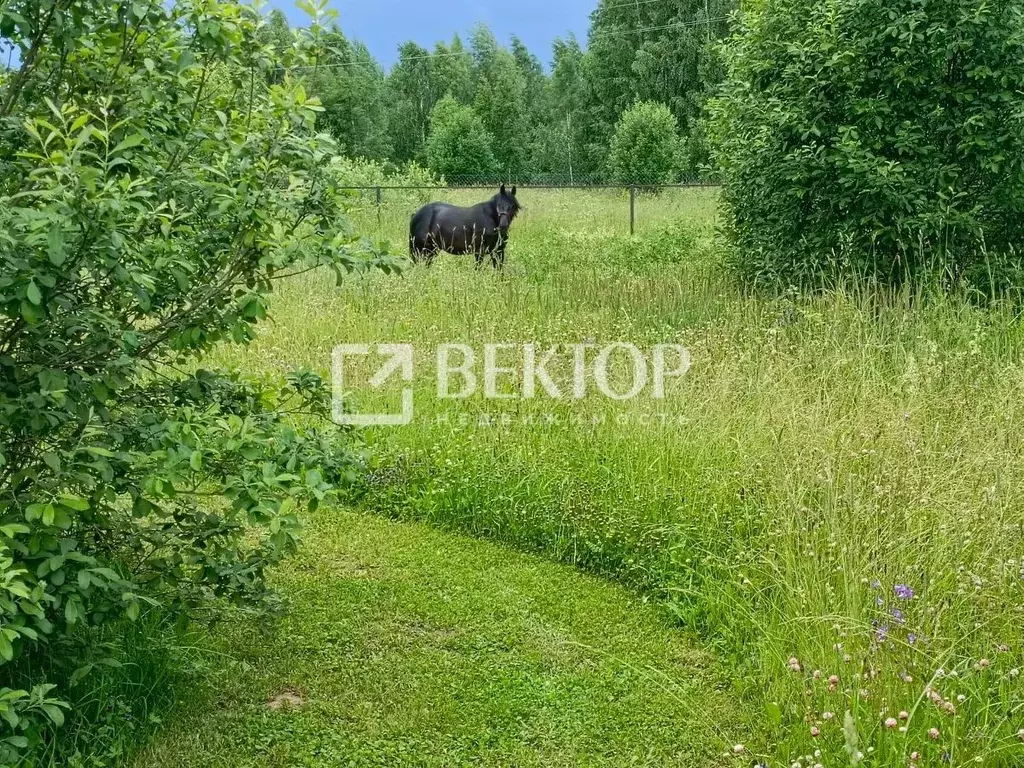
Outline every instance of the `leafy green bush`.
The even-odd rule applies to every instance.
[[[677,120],[666,105],[655,102],[638,102],[624,112],[617,125],[612,139],[609,163],[613,177],[617,182],[631,184],[635,183],[656,185],[675,181],[681,156],[681,146]]]
[[[940,268],[952,278],[988,275],[1016,261],[1012,251],[1024,233],[1024,94],[1024,7],[1015,0],[980,3],[970,0],[928,3],[917,0],[767,0],[752,6],[741,18],[740,30],[725,48],[728,73],[722,96],[712,104],[714,144],[725,186],[723,198],[739,271],[746,277],[784,284],[803,284],[846,270],[900,283]]]
[[[427,139],[426,150],[428,164],[431,169],[452,180],[467,179],[488,179],[498,171],[492,149],[493,139],[484,127],[481,120],[471,107],[459,103],[450,95],[438,101],[431,113],[430,120],[430,132]]]
[[[283,381],[253,381],[200,369],[202,356],[220,342],[248,343],[266,312],[274,281],[300,270],[326,265],[337,273],[393,262],[355,242],[339,212],[342,197],[329,164],[335,146],[313,130],[318,106],[291,77],[268,85],[280,62],[261,39],[259,15],[236,2],[110,3],[105,0],[25,0],[0,7],[0,33],[19,47],[20,69],[0,75],[0,661],[8,687],[0,687],[0,765],[12,764],[65,720],[55,685],[82,677],[73,655],[62,678],[40,679],[83,628],[134,619],[151,610],[184,619],[216,600],[264,610],[275,603],[264,581],[266,568],[295,549],[299,510],[356,479],[362,452],[351,436],[329,425],[329,389],[317,375],[299,373]],[[294,43],[293,64],[308,60],[316,51],[322,25],[318,20]]]
[[[338,156],[331,161],[339,185],[354,187],[395,186],[445,186],[445,178],[414,162],[399,166],[358,158],[350,158]]]
[[[375,187],[389,188],[382,192],[382,202],[390,204],[400,200],[405,206],[427,203],[435,194],[430,188],[443,187],[446,183],[445,178],[414,162],[399,166],[358,158],[339,156],[332,159],[332,169],[337,183],[346,195],[346,209],[351,211],[372,207],[377,204]],[[395,189],[404,187],[409,189]]]

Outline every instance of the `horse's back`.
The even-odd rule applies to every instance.
[[[439,219],[450,218],[452,211],[458,210],[455,206],[441,202],[432,202],[423,206],[412,216],[410,224],[410,231],[413,236],[424,236],[435,227],[434,225]]]

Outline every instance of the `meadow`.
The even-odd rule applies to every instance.
[[[429,358],[438,344],[638,345],[683,344],[692,352],[693,369],[660,400],[609,401],[592,393],[580,400],[438,400],[430,367],[417,367],[414,424],[367,430],[374,466],[357,503],[361,511],[483,537],[617,582],[658,610],[702,646],[743,715],[730,721],[708,710],[717,752],[725,764],[816,765],[1016,765],[1024,761],[1024,691],[1017,671],[1024,663],[1024,474],[1023,329],[1012,304],[988,306],[926,290],[894,294],[851,283],[815,296],[747,294],[728,279],[715,234],[716,198],[711,190],[672,190],[637,200],[637,235],[629,237],[628,200],[619,192],[520,190],[526,210],[515,224],[505,272],[475,269],[468,258],[442,257],[434,268],[415,267],[399,277],[363,274],[339,286],[325,273],[304,274],[280,286],[258,341],[249,349],[224,348],[217,362],[252,372],[276,373],[303,366],[328,374],[334,344],[408,341]],[[379,212],[371,196],[353,200],[354,227],[404,250],[407,221],[421,194],[388,192]],[[391,395],[359,390],[353,397],[362,410],[384,404]],[[470,202],[481,192],[452,191],[452,202]],[[675,764],[663,755],[649,764]]]

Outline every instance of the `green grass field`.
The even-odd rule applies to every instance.
[[[219,633],[202,706],[181,714],[139,759],[137,765],[242,768],[310,766],[441,766],[720,765],[719,742],[747,729],[726,693],[719,692],[721,669],[677,631],[656,610],[620,588],[539,559],[415,525],[399,524],[332,510],[319,513],[309,529],[309,547],[280,573],[277,585],[292,597],[292,611],[264,637],[242,624]]]
[[[310,750],[352,748],[352,765],[388,764],[393,749],[425,764],[548,764],[561,754],[567,764],[706,764],[672,751],[668,718],[688,734],[677,746],[687,755],[722,753],[735,741],[748,746],[731,764],[749,766],[754,754],[774,765],[1017,765],[1024,762],[1024,693],[1016,670],[1024,663],[1024,454],[1020,320],[1011,308],[980,309],[956,297],[884,296],[853,286],[824,296],[763,298],[741,294],[719,267],[713,191],[676,190],[637,201],[638,236],[628,236],[628,200],[616,192],[520,191],[526,210],[514,227],[506,272],[476,271],[467,257],[442,257],[434,269],[416,268],[401,277],[357,276],[339,289],[326,275],[310,274],[281,286],[260,340],[249,350],[224,349],[221,364],[274,373],[305,365],[328,374],[333,345],[358,342],[411,342],[427,362],[438,344],[685,344],[694,367],[663,399],[616,402],[591,394],[579,401],[437,400],[430,366],[417,365],[415,421],[411,426],[368,430],[376,462],[361,503],[366,511],[484,537],[612,579],[656,605],[701,642],[710,667],[730,681],[727,691],[658,665],[718,729],[694,730],[691,711],[636,678],[614,681],[615,664],[599,663],[594,680],[555,670],[553,688],[525,662],[559,666],[564,648],[547,661],[531,646],[502,648],[503,625],[483,619],[504,576],[445,596],[453,605],[432,607],[426,570],[451,583],[473,576],[475,560],[453,560],[424,528],[400,529],[395,546],[415,548],[418,565],[403,577],[411,612],[382,619],[367,607],[374,580],[342,585],[328,600],[320,573],[356,554],[391,557],[374,522],[317,523],[309,549],[282,579],[297,608],[283,632],[302,630],[296,642],[274,644],[268,661],[248,638],[226,634],[224,652],[258,670],[232,679],[225,709],[173,728],[141,765],[338,765]],[[630,632],[667,648],[665,629],[629,629],[631,620],[650,628],[650,607],[622,601],[612,610],[582,598],[581,619],[604,653],[626,653]],[[351,636],[370,646],[380,623],[383,685],[400,691],[397,719],[378,721],[358,707],[386,707],[392,696],[352,659],[326,655],[320,615],[343,616]],[[357,227],[404,250],[407,217],[419,200],[390,192],[379,216],[370,199],[359,202],[353,215]],[[421,615],[437,610],[444,626],[486,638],[476,653],[436,667],[448,638]],[[258,704],[287,682],[309,696],[309,706],[289,716],[268,715]],[[471,678],[470,695],[433,714],[415,714],[446,687]],[[550,695],[541,724],[514,725],[520,705]],[[508,633],[529,635],[529,601],[510,607]],[[394,403],[394,394],[356,391],[353,398],[363,410]],[[507,678],[495,672],[501,654],[512,652],[526,665]],[[587,701],[607,695],[629,697],[614,715]],[[423,622],[402,647],[393,620]],[[473,551],[490,563],[514,557],[489,547]],[[583,613],[607,617],[598,630]],[[465,202],[481,193],[458,192],[452,201]],[[650,737],[622,736],[635,726]]]

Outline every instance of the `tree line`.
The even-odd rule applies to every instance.
[[[327,32],[325,53],[305,75],[309,88],[322,102],[321,126],[329,130],[346,155],[400,165],[416,162],[444,175],[449,181],[591,182],[602,181],[662,183],[695,180],[708,175],[709,152],[702,121],[705,102],[723,77],[717,42],[727,34],[729,14],[738,6],[736,0],[651,0],[639,3],[602,0],[592,15],[586,48],[572,35],[554,42],[548,67],[516,36],[503,46],[487,26],[476,26],[465,43],[457,34],[429,50],[410,40],[400,47],[398,61],[388,72],[361,42],[349,39],[336,27]],[[264,30],[270,40],[287,47],[290,33],[284,13],[273,11]],[[646,146],[651,152],[628,151],[629,146]]]

